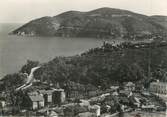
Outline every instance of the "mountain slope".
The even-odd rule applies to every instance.
[[[154,20],[154,21],[167,29],[167,16],[155,15],[150,17],[152,18],[150,19]]]
[[[118,37],[127,38],[140,38],[151,37],[155,34],[162,35],[166,34],[167,30],[167,28],[152,17],[147,16],[131,12],[126,10],[107,8],[101,8],[99,9],[93,10],[89,12],[69,11],[58,15],[53,17],[45,17],[35,20],[29,22],[18,29],[12,32],[12,34],[22,35],[35,36],[53,36],[74,37],[87,37],[106,38],[114,38]]]

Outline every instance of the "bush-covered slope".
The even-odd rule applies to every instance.
[[[59,82],[63,82],[69,80],[83,84],[89,83],[97,86],[101,85],[105,87],[110,85],[113,83],[120,83],[129,81],[138,82],[148,81],[152,79],[160,78],[161,80],[165,80],[165,78],[160,76],[160,74],[156,71],[162,69],[165,71],[167,68],[167,59],[166,61],[167,54],[166,49],[167,51],[167,46],[162,43],[160,44],[154,43],[142,44],[144,43],[139,44],[123,43],[123,44],[115,46],[108,44],[106,44],[99,48],[95,48],[88,51],[84,53],[80,56],[66,57],[58,57],[51,61],[45,64],[36,74],[36,78],[40,79],[40,80],[54,83]]]
[[[138,43],[136,44],[124,42],[124,43],[118,45],[112,44],[104,43],[102,47],[96,48],[91,49],[86,52],[79,55],[74,56],[70,57],[57,57],[47,63],[41,64],[41,68],[35,72],[35,78],[43,82],[50,84],[55,84],[55,85],[59,82],[61,87],[65,82],[71,81],[76,82],[82,84],[90,84],[96,86],[96,87],[101,86],[104,88],[108,87],[115,83],[121,83],[130,81],[134,82],[141,83],[141,85],[147,85],[152,80],[157,79],[167,81],[166,77],[167,65],[167,42],[155,43]],[[20,75],[7,75],[2,81],[1,79],[3,85],[0,85],[2,89],[8,86],[13,88],[16,81],[19,79],[22,79]],[[28,61],[28,63],[21,68],[20,73],[25,73],[25,72],[29,73],[32,68],[40,64],[37,62]],[[20,80],[20,82],[17,82],[17,86],[22,82],[24,81]]]

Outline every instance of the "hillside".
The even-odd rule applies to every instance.
[[[97,48],[93,48],[79,55],[68,57],[58,57],[46,63],[41,64],[41,68],[35,72],[35,79],[39,80],[43,83],[52,84],[56,85],[59,81],[61,87],[63,87],[63,84],[69,81],[71,81],[85,85],[90,84],[97,87],[101,86],[104,88],[112,86],[110,85],[131,81],[137,83],[141,86],[148,86],[148,83],[153,80],[158,79],[163,81],[167,81],[166,77],[167,65],[167,44],[166,42],[158,43],[160,42],[152,43],[136,43],[136,44],[124,42],[118,45],[108,44],[110,43],[104,43],[103,46]],[[20,73],[12,75],[8,75],[1,80],[1,84],[0,86],[2,91],[6,87],[13,89],[13,87],[17,87],[24,82],[24,77],[19,75],[21,73],[30,73],[31,68],[39,65],[39,62],[28,61],[28,63],[21,68]]]
[[[111,85],[115,83],[120,83],[129,81],[146,83],[155,78],[155,79],[159,78],[159,80],[167,80],[166,77],[163,77],[163,72],[167,70],[167,59],[166,61],[167,54],[166,49],[167,51],[167,43],[144,43],[134,44],[126,42],[116,46],[111,44],[106,43],[101,47],[97,48],[93,48],[84,53],[79,56],[67,57],[57,57],[43,66],[36,75],[36,79],[37,78],[44,81],[55,83],[56,82],[63,82],[67,80],[78,82],[82,84],[92,84],[96,86],[102,85],[100,86],[106,87]]]
[[[156,18],[147,16],[135,13],[125,10],[109,8],[101,8],[99,9],[93,10],[88,12],[70,11],[63,13],[53,17],[43,17],[39,19],[34,20],[13,31],[12,34],[20,35],[33,36],[52,36],[73,37],[85,37],[106,38],[114,38],[118,37],[132,39],[136,38],[139,39],[147,38],[151,38],[154,36],[160,35],[162,36],[166,35],[167,30],[165,26],[160,23],[157,17]]]
[[[156,16],[151,16],[151,19],[154,21],[167,29],[167,16],[154,15]]]

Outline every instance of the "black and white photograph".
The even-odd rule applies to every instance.
[[[0,117],[167,117],[167,0],[0,0]]]

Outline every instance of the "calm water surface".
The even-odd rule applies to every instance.
[[[50,37],[24,37],[20,36],[8,35],[9,32],[21,26],[21,24],[0,24],[0,78],[6,74],[11,73],[13,73],[19,71],[22,65],[25,64],[28,59],[31,60],[36,60],[42,62],[46,62],[53,59],[54,57],[59,56],[70,56],[82,53],[86,50],[102,45],[102,40],[97,39],[83,38],[70,38]]]

